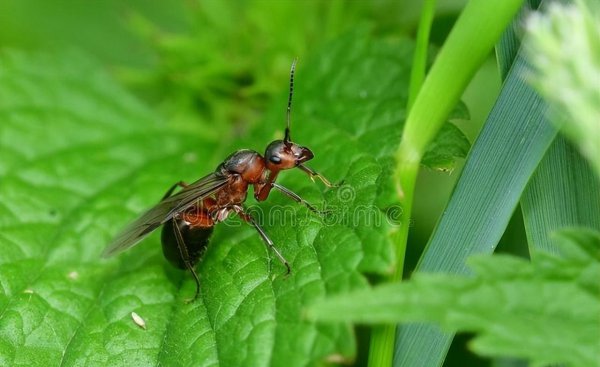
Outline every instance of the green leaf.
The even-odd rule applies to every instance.
[[[456,157],[465,157],[470,149],[470,144],[467,138],[463,136],[458,128],[454,124],[446,123],[441,128],[436,138],[430,145],[423,157],[421,164],[428,167],[444,170],[452,170],[456,161]]]
[[[15,366],[69,365],[78,364],[107,365],[140,365],[157,364],[156,352],[165,339],[164,334],[175,300],[180,274],[170,281],[155,246],[142,246],[119,259],[108,262],[99,260],[100,253],[117,229],[158,198],[162,187],[167,187],[176,176],[183,177],[200,170],[200,161],[190,159],[190,153],[208,157],[217,144],[187,133],[171,131],[151,113],[111,81],[95,64],[75,53],[64,53],[58,56],[10,53],[3,53],[0,63],[0,112],[2,116],[0,147],[2,154],[0,188],[2,202],[0,206],[2,253],[0,257],[0,281],[3,295],[0,299],[0,364]],[[140,330],[130,319],[133,310],[147,320],[148,332]],[[198,331],[208,330],[208,323],[199,323]]]
[[[191,181],[213,170],[230,151],[246,147],[261,151],[270,140],[283,136],[286,80],[281,81],[281,94],[263,124],[234,144],[192,125],[172,127],[113,83],[94,62],[76,53],[48,55],[7,52],[0,57],[0,152],[0,225],[3,250],[0,254],[0,364],[15,366],[78,365],[308,365],[327,359],[352,359],[355,347],[352,332],[344,325],[322,325],[301,319],[302,306],[322,296],[364,288],[368,282],[361,272],[391,273],[393,256],[387,235],[391,227],[386,214],[390,200],[390,161],[399,139],[397,124],[405,118],[397,103],[404,104],[412,44],[408,40],[380,41],[363,31],[350,34],[324,49],[313,61],[299,63],[294,103],[292,137],[316,152],[312,166],[334,181],[345,181],[341,188],[329,191],[299,172],[285,172],[279,181],[310,201],[333,211],[324,221],[275,192],[266,203],[246,202],[292,266],[292,275],[283,277],[284,270],[251,228],[233,220],[220,224],[198,269],[202,283],[201,299],[189,305],[183,302],[193,294],[194,284],[189,274],[171,268],[160,254],[159,237],[156,233],[134,248],[110,261],[98,258],[114,233],[158,200],[171,184],[179,180]],[[130,313],[135,312],[145,321],[146,331],[134,323]]]
[[[514,356],[526,358],[538,366],[559,362],[574,366],[593,366],[600,358],[600,332],[600,288],[597,283],[600,276],[600,233],[584,229],[572,229],[558,233],[555,238],[563,257],[543,252],[531,262],[509,255],[477,256],[470,259],[469,264],[475,275],[471,277],[436,274],[419,274],[410,281],[337,296],[319,302],[309,308],[308,315],[319,320],[383,323],[424,321],[440,323],[447,330],[476,332],[477,336],[470,345],[476,352],[490,356]]]

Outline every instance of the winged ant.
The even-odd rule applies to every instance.
[[[313,158],[313,152],[308,148],[292,142],[290,134],[290,119],[296,60],[291,65],[289,93],[287,108],[287,123],[283,140],[275,140],[268,145],[263,156],[255,151],[247,149],[238,150],[230,155],[211,173],[190,184],[179,182],[173,185],[166,193],[160,202],[139,217],[116,236],[103,253],[104,257],[115,255],[132,247],[162,225],[161,241],[164,255],[169,262],[176,267],[189,270],[193,276],[196,284],[196,291],[193,300],[197,299],[200,292],[200,280],[194,268],[208,244],[215,225],[234,213],[255,228],[267,247],[271,249],[286,268],[286,276],[291,270],[289,263],[279,251],[260,225],[243,207],[249,186],[253,186],[254,196],[257,201],[265,201],[272,189],[276,189],[293,200],[304,205],[313,212],[321,214],[316,208],[289,189],[275,182],[280,171],[298,167],[313,179],[318,178],[328,187],[335,187],[324,176],[303,164]],[[172,194],[178,186],[182,188],[179,192]]]

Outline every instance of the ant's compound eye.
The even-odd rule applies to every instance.
[[[272,155],[269,159],[271,162],[275,164],[279,164],[281,162],[281,158],[278,156]]]

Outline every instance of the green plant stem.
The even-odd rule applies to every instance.
[[[390,366],[393,357],[396,329],[395,325],[391,324],[384,325],[380,325],[372,327],[369,353],[368,366],[372,367],[379,366]]]
[[[407,110],[410,110],[422,85],[425,78],[425,74],[427,63],[427,54],[429,43],[429,35],[435,12],[436,0],[425,0],[424,2],[416,38],[416,44],[411,72],[409,89],[408,104]]]
[[[409,91],[407,110],[412,107],[425,78],[425,74],[427,63],[427,55],[430,31],[435,12],[436,0],[425,0],[422,11],[417,32],[415,52],[414,52],[410,78]],[[368,364],[370,367],[385,366],[389,366],[392,361],[396,329],[396,325],[380,325],[372,328],[370,343]],[[393,243],[398,243],[403,248],[397,248],[398,254],[396,262],[396,271],[401,279],[404,263],[404,256],[406,249],[409,221],[404,220],[401,224],[402,228],[398,231],[394,232],[392,236]],[[412,201],[408,204],[412,205]]]
[[[370,344],[368,365],[371,367],[386,366],[390,366],[392,362],[394,350],[396,330],[396,325],[392,324],[385,324],[372,327]],[[404,256],[397,256],[396,271],[399,271],[401,276],[404,263],[406,249],[408,230],[410,223],[409,219],[402,221],[400,230],[393,232],[392,237],[393,242],[402,246],[395,251],[400,251]],[[403,209],[405,213],[408,208],[405,207]],[[412,202],[407,203],[412,206]]]

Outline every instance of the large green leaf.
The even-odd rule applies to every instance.
[[[353,294],[336,296],[313,305],[307,314],[320,320],[383,323],[425,321],[436,322],[453,331],[472,331],[478,333],[471,345],[476,352],[492,356],[515,356],[528,359],[535,366],[544,366],[550,363],[563,362],[575,367],[594,366],[600,359],[600,332],[600,287],[597,280],[600,276],[600,233],[579,228],[562,231],[556,237],[556,244],[562,256],[540,252],[532,261],[508,255],[481,256],[470,258],[469,263],[475,273],[473,277],[444,274],[419,274],[410,281],[359,291]]]
[[[403,119],[408,76],[411,42],[403,40],[391,42],[374,40],[365,32],[356,32],[325,48],[313,62],[299,63],[293,117],[293,139],[312,148],[317,157],[310,164],[334,181],[345,181],[341,188],[328,191],[299,172],[282,173],[280,182],[316,204],[327,205],[332,214],[321,219],[276,193],[265,204],[248,203],[293,268],[289,278],[252,229],[234,220],[218,225],[208,250],[198,268],[202,283],[202,298],[188,305],[183,301],[195,292],[192,277],[169,266],[161,256],[157,234],[115,259],[103,260],[98,257],[115,232],[160,198],[168,186],[181,179],[191,181],[214,169],[229,152],[244,147],[261,150],[270,140],[282,136],[285,107],[286,80],[282,80],[281,96],[260,126],[239,141],[219,140],[195,126],[171,127],[113,83],[94,63],[76,53],[46,55],[9,52],[0,57],[0,221],[2,250],[0,254],[0,365],[18,366],[75,365],[254,365],[312,365],[330,356],[334,360],[353,358],[354,344],[352,333],[345,325],[321,325],[301,320],[301,308],[306,304],[325,295],[364,288],[368,282],[361,272],[391,272],[392,260],[386,213],[392,203],[389,182],[391,156],[399,140],[398,122]],[[145,319],[146,331],[134,324],[131,311]],[[455,139],[459,143],[465,139],[457,133]]]

